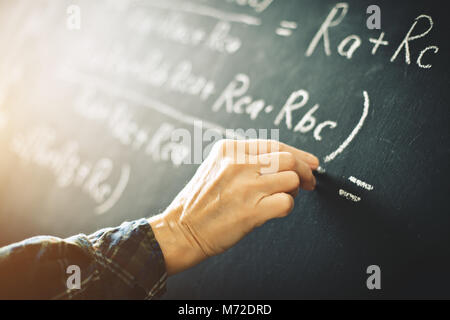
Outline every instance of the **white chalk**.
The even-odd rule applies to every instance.
[[[297,23],[293,21],[288,21],[284,20],[280,22],[281,27],[286,28],[292,29],[296,29],[298,25],[297,24]]]
[[[324,162],[329,162],[336,158],[336,156],[343,152],[346,147],[348,146],[358,133],[362,127],[367,116],[369,111],[369,103],[370,105],[369,97],[367,91],[363,91],[364,101],[364,107],[362,115],[358,123],[355,127],[351,133],[343,143],[339,146],[337,150],[328,155],[324,158]]]
[[[285,37],[292,35],[292,30],[296,29],[297,27],[297,23],[293,21],[289,21],[283,20],[280,24],[281,27],[276,29],[276,34],[282,36],[287,36]]]
[[[358,196],[353,194],[342,189],[339,189],[339,195],[344,198],[351,201],[356,202],[358,202],[362,199]]]
[[[327,171],[325,169],[320,166],[316,169],[316,172],[320,174],[323,174]]]
[[[288,29],[281,28],[277,28],[276,30],[276,34],[282,36],[286,36],[286,37],[291,35],[292,33],[292,31]]]
[[[360,187],[370,191],[374,189],[375,188],[371,185],[353,176],[350,176],[349,179],[349,181],[353,182],[355,184]]]

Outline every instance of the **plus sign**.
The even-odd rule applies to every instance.
[[[369,41],[374,44],[372,51],[371,52],[373,56],[375,54],[377,50],[380,45],[387,45],[390,43],[387,41],[383,41],[384,36],[384,32],[382,32],[379,37],[378,39],[370,38]]]

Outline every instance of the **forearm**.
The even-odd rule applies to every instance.
[[[136,299],[151,298],[163,292],[166,276],[164,261],[159,246],[146,219],[136,221],[124,223],[120,227],[103,229],[89,236],[81,234],[67,239],[61,239],[53,237],[36,237],[0,249],[0,298],[7,299]],[[72,275],[67,273],[67,268],[71,265],[79,266],[80,274],[80,289],[68,289],[66,280]]]

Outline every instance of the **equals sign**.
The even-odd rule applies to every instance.
[[[292,35],[292,30],[298,29],[297,28],[298,26],[296,22],[290,21],[286,21],[284,20],[280,22],[280,27],[276,29],[276,34],[280,36],[288,37],[288,36]]]

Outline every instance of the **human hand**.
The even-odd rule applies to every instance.
[[[314,190],[316,181],[311,171],[317,169],[319,162],[315,156],[279,142],[270,140],[222,140],[217,143],[190,181],[163,213],[148,220],[164,255],[167,271],[169,275],[182,271],[197,264],[207,258],[221,253],[234,245],[256,227],[260,226],[270,219],[284,217],[290,213],[294,205],[294,199],[300,187],[306,190]]]

